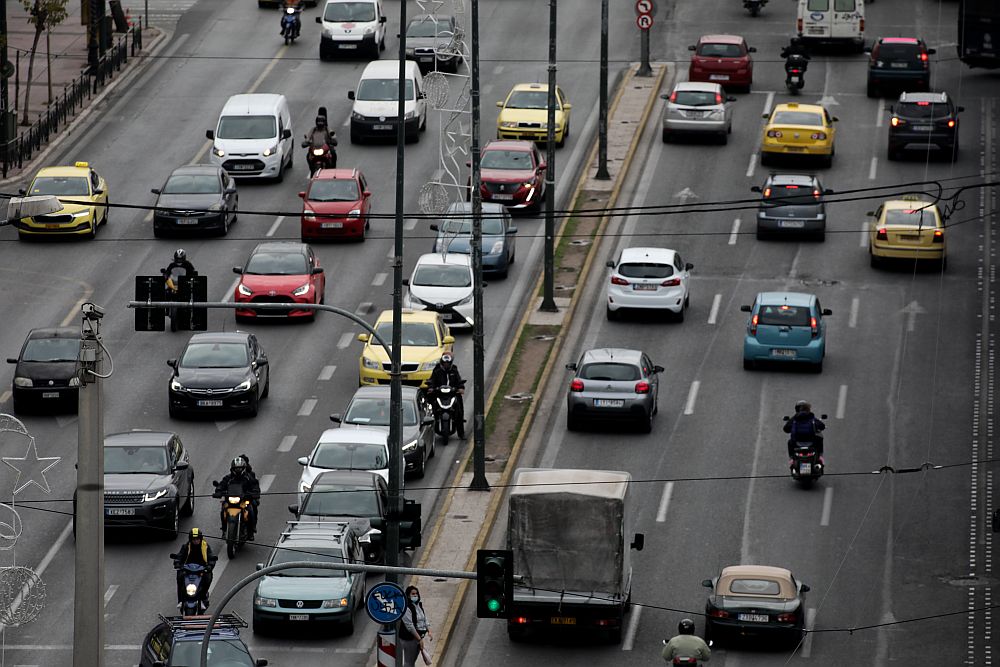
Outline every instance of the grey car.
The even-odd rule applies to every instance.
[[[210,231],[223,235],[227,234],[230,226],[237,221],[238,197],[235,182],[222,167],[215,165],[189,165],[175,169],[162,187],[150,190],[158,196],[154,208],[153,226],[154,236],[158,238],[174,233]]]
[[[732,110],[731,103],[736,101],[735,97],[726,95],[720,84],[705,82],[678,82],[670,95],[660,95],[666,102],[663,112],[662,123],[662,139],[665,144],[676,136],[684,134],[710,135],[717,138],[719,143],[726,144],[732,129]]]
[[[757,216],[756,238],[763,239],[771,236],[786,235],[808,235],[821,241],[825,239],[825,229],[826,217],[824,197],[828,194],[832,194],[834,190],[824,189],[819,179],[815,175],[792,174],[770,174],[762,186],[753,186],[750,191],[760,193],[762,197]]]
[[[507,277],[509,268],[515,259],[517,227],[513,226],[510,213],[504,206],[494,203],[482,202],[482,258],[484,274],[495,276],[502,279]],[[431,251],[471,254],[472,213],[472,202],[453,202],[446,213],[442,224],[430,224],[430,230],[438,232]]]
[[[406,30],[406,59],[415,60],[422,71],[437,70],[457,72],[462,60],[461,55],[464,32],[452,15],[418,15],[411,19]]]
[[[567,394],[567,430],[578,430],[584,421],[626,421],[635,423],[640,431],[647,433],[652,430],[653,418],[657,412],[658,376],[664,369],[652,363],[648,355],[641,351],[617,348],[601,348],[584,352],[577,363],[567,364],[567,369],[575,372]]]

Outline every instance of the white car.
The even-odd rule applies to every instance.
[[[640,247],[623,249],[618,259],[606,262],[610,272],[607,284],[607,319],[615,320],[623,309],[648,310],[666,310],[672,312],[678,321],[683,321],[686,308],[689,304],[689,281],[692,264],[684,262],[677,251],[663,248]]]
[[[731,103],[736,101],[735,97],[726,95],[720,84],[707,82],[678,82],[670,95],[660,95],[666,102],[663,112],[662,125],[662,139],[664,143],[669,142],[674,136],[682,134],[700,134],[716,136],[720,143],[725,144],[732,129],[732,108]]]
[[[408,288],[404,298],[403,307],[418,310],[431,310],[440,313],[450,328],[471,328],[473,323],[473,275],[470,255],[458,253],[432,253],[419,256],[410,278],[403,281]]]
[[[389,461],[388,434],[386,430],[372,427],[356,427],[349,429],[336,428],[324,430],[309,456],[299,457],[298,462],[303,468],[298,487],[300,504],[309,491],[316,477],[327,470],[361,470],[376,473],[388,482]],[[400,459],[402,468],[403,455]]]

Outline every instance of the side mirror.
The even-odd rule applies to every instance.
[[[927,52],[928,55],[932,55],[936,54],[936,49],[934,48],[928,48],[926,52]]]
[[[371,197],[372,193],[371,191],[366,190],[362,192],[362,194],[363,198],[367,198]]]
[[[702,586],[708,588],[714,588],[714,585],[711,579],[704,579],[701,583]]]
[[[498,108],[502,108],[503,106],[503,101],[498,101],[497,100],[496,105]]]
[[[94,195],[99,195],[104,193],[105,192],[103,189],[99,188],[95,188],[93,192]]]
[[[306,192],[304,191],[300,191],[299,193],[298,191],[298,196],[303,199],[307,198],[306,197]]]
[[[219,482],[216,480],[212,480],[212,482],[211,482],[213,487],[217,487],[219,486]]]
[[[240,275],[242,275],[243,271],[241,267],[233,267],[233,273]]]
[[[158,195],[161,193],[161,190],[157,188],[152,188],[151,191],[151,193]]]
[[[281,139],[287,139],[291,138],[292,134],[291,130],[287,128],[282,131]]]
[[[823,191],[823,194],[834,194],[834,190],[828,188]]]
[[[790,420],[790,417],[786,415],[787,416],[783,416],[783,421],[787,421],[786,422]]]
[[[299,457],[297,460],[298,463],[303,466],[307,466],[309,461],[308,457],[304,456],[303,457]]]
[[[750,189],[751,192],[760,193],[762,193],[762,188],[759,186],[752,186]]]
[[[576,371],[577,369],[577,364],[575,363],[567,363],[565,367],[566,367],[567,370]]]
[[[370,335],[367,333],[361,333],[357,335],[357,341],[365,343],[369,342]]]
[[[212,130],[207,130],[205,134],[206,138],[209,140],[214,141],[214,131]]]
[[[269,664],[267,659],[257,659],[256,663],[256,667],[265,667]]]
[[[298,515],[299,510],[299,506],[296,504],[291,504],[287,506],[287,508],[289,512],[297,517]]]
[[[303,148],[308,148],[311,146],[311,142],[309,140],[305,140],[299,145]]]
[[[827,316],[832,315],[832,310],[828,308],[824,308],[822,311],[822,316]]]
[[[385,16],[381,16],[379,19],[379,23],[386,23],[387,19]]]
[[[338,413],[334,413],[329,416],[330,420],[331,421],[335,423],[342,423],[342,418],[343,420],[342,414]]]
[[[872,47],[866,46],[865,48],[864,46],[863,52],[866,53],[871,54],[872,52]]]
[[[400,33],[396,33],[397,40],[401,38],[401,34]]]
[[[669,95],[667,94],[661,94],[659,97],[662,99],[667,100],[669,99]]]
[[[401,282],[401,284],[405,286],[409,286],[409,279],[407,278],[403,278]]]
[[[690,45],[687,47],[689,51],[694,51],[696,50],[696,46],[694,45]]]
[[[351,90],[347,92],[347,96],[349,100],[356,100],[355,91]]]
[[[733,102],[737,101],[737,98],[734,96],[727,96],[726,99],[727,102]]]
[[[171,553],[170,555],[169,553],[169,558],[174,559],[178,558],[176,553]]]
[[[604,263],[606,267],[614,269],[616,265],[614,260],[609,260]]]
[[[433,425],[435,420],[432,416],[423,416],[421,420],[421,425],[424,426],[428,426]]]
[[[956,112],[962,112],[965,110],[964,106],[957,106],[956,108]]]
[[[566,111],[568,111],[572,109],[572,104],[570,103],[564,103],[563,105],[563,109]]]
[[[24,188],[19,188],[18,191],[19,194],[23,196],[27,194],[27,190]]]
[[[451,335],[445,335],[442,340],[442,344],[445,345],[449,345],[454,344],[455,340],[453,336]]]
[[[263,563],[256,563],[255,568],[256,571],[258,571],[262,570],[264,566]]]
[[[323,23],[322,22],[322,18],[318,16],[316,17],[315,18],[315,22],[319,24]]]
[[[174,471],[178,471],[187,470],[190,466],[189,461],[179,461],[173,466]]]
[[[234,194],[238,191],[234,184],[229,186],[225,188],[225,193],[228,194]]]
[[[661,373],[665,370],[663,366],[658,365],[654,365],[653,370],[654,373]]]
[[[800,589],[801,592],[806,593],[804,592],[808,592],[812,589],[806,584],[801,584]]]
[[[19,361],[15,358],[7,358],[7,363],[15,364]]]
[[[636,533],[633,541],[629,547],[637,551],[642,551],[644,547],[644,534],[640,533]]]
[[[875,212],[873,211],[867,211],[865,215],[870,217],[874,217],[875,216]]]
[[[506,231],[506,234],[511,235],[517,234],[517,227],[510,226]]]
[[[439,231],[439,227],[436,223],[432,223],[429,227],[431,231]]]
[[[177,364],[177,359],[168,359],[166,363],[169,367],[176,368]]]
[[[828,415],[826,414],[821,414],[820,417],[822,419],[828,419]]]
[[[770,118],[770,114],[764,113],[761,117],[766,120]]]
[[[741,305],[740,310],[743,312],[752,312],[752,307],[749,305]]]
[[[538,170],[541,171],[545,171],[547,168],[547,163],[543,161],[539,163]]]
[[[689,271],[693,269],[694,267],[693,263],[689,263],[691,262],[685,264],[685,270]]]
[[[839,118],[835,116],[833,116],[832,119],[833,122],[839,122]]]
[[[753,53],[757,51],[756,47],[748,47],[748,52]]]
[[[323,267],[313,267],[311,271],[313,275],[321,274],[325,273]]]

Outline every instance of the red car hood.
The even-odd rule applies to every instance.
[[[353,201],[339,201],[323,202],[310,200],[305,202],[304,211],[311,210],[320,216],[346,216],[350,211],[362,208],[363,200]]]
[[[278,293],[289,293],[293,290],[310,281],[308,275],[243,275],[241,283],[245,285],[256,294],[262,292],[267,292],[272,290]]]
[[[481,173],[481,180],[485,182],[505,183],[522,182],[528,182],[536,180],[534,171],[530,170],[492,169],[483,169]]]

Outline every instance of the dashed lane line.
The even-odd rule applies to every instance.
[[[411,231],[415,229],[418,223],[418,219],[410,218],[404,220],[404,230]]]
[[[265,474],[260,477],[259,483],[260,489],[262,493],[266,493],[270,488],[275,480],[276,476],[275,474]]]
[[[736,218],[733,223],[730,235],[728,239],[728,245],[735,245],[738,239],[741,222],[741,218]]]
[[[622,643],[622,651],[631,651],[633,647],[641,613],[643,607],[640,605],[632,605],[629,622]]]
[[[866,249],[868,241],[868,235],[869,225],[868,221],[866,221],[861,223],[859,238],[859,246]]]
[[[700,381],[696,380],[691,383],[686,404],[684,410],[684,415],[689,415],[693,414],[696,401],[700,385]]]
[[[337,344],[338,349],[346,349],[351,343],[354,339],[354,334],[350,332],[342,334]]]
[[[832,507],[833,491],[833,486],[826,486],[824,493],[824,499],[821,517],[820,525],[825,527],[829,526]]]
[[[666,516],[674,485],[674,481],[668,481],[665,484],[656,516],[656,521],[661,523],[665,521]]]
[[[717,293],[713,298],[709,316],[707,322],[708,324],[713,325],[717,323],[717,318],[719,310],[721,303],[721,294]]]
[[[835,416],[838,419],[843,419],[845,415],[847,392],[848,386],[845,384],[841,384],[839,388],[837,406]]]
[[[878,157],[874,156],[871,159],[868,177],[870,181],[871,180],[875,180],[877,175]]]
[[[286,452],[291,451],[297,439],[297,435],[285,435],[282,439],[277,448],[277,452]]]
[[[753,176],[756,166],[758,158],[758,152],[753,152],[750,157],[749,164],[746,173],[746,177],[749,178]]]
[[[763,111],[762,113],[765,114],[770,115],[774,100],[775,96],[775,91],[768,91]]]
[[[104,606],[107,607],[110,601],[120,587],[116,584],[110,584],[108,588],[104,595]]]
[[[875,127],[879,128],[883,126],[885,111],[881,103],[876,105],[876,112]]]
[[[12,394],[11,390],[7,390],[0,394],[0,403],[4,403],[9,399],[11,398]]]
[[[310,398],[304,400],[302,405],[298,411],[297,416],[310,416],[314,409],[318,401],[318,400],[314,398]]]
[[[387,278],[387,273],[381,272],[375,275],[373,279],[371,284],[374,286],[382,286],[385,282]]]
[[[320,381],[329,381],[333,376],[337,368],[337,365],[328,365],[323,367],[317,379]]]
[[[284,216],[278,216],[268,230],[265,235],[267,237],[272,237],[275,233],[285,218]]]
[[[851,303],[849,314],[848,324],[849,328],[857,328],[857,323],[860,301],[859,297],[853,297]]]
[[[808,658],[811,656],[812,644],[814,633],[808,631],[803,640],[800,652],[799,653],[802,658]],[[805,620],[805,626],[806,630],[812,630],[814,626],[816,613],[816,608],[810,608],[812,607],[806,609]]]

